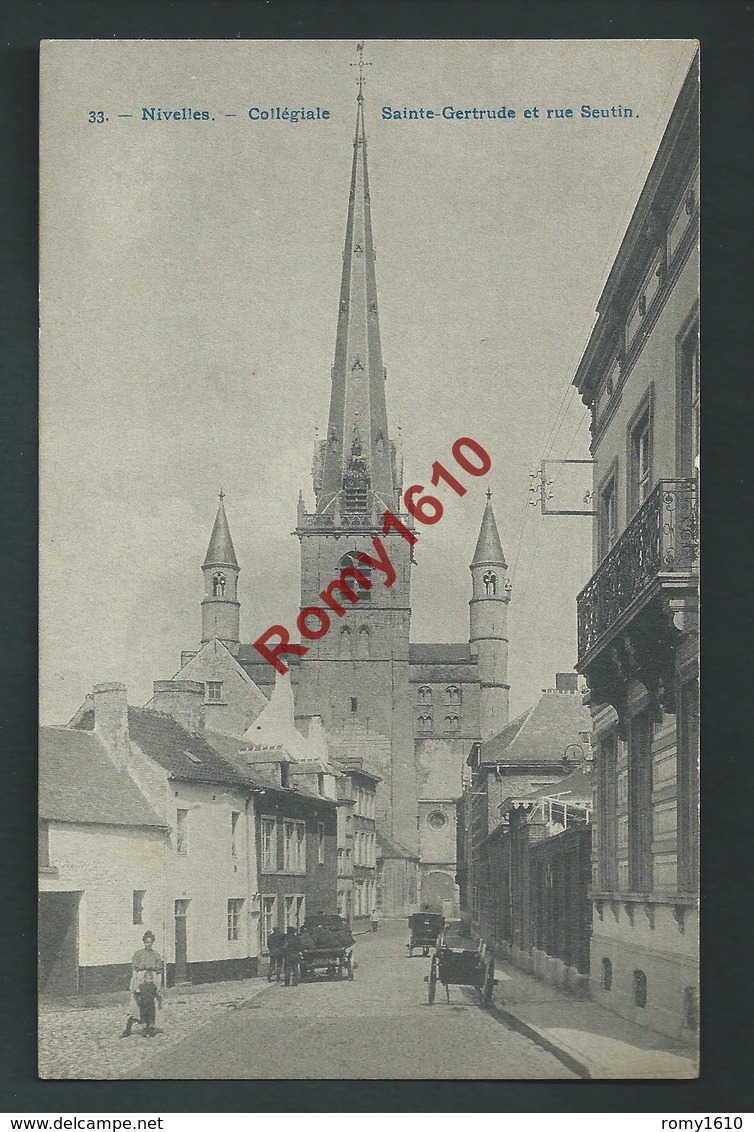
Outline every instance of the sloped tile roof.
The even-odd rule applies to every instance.
[[[542,693],[534,706],[495,736],[483,743],[481,749],[481,764],[492,764],[498,762],[522,764],[544,762],[562,763],[563,756],[568,746],[582,744],[581,733],[591,733],[591,717],[588,709],[583,706],[580,694],[547,691]]]
[[[41,727],[39,737],[39,816],[41,820],[167,829],[164,821],[158,816],[125,769],[120,769],[111,761],[98,737],[91,732],[58,727]]]
[[[414,860],[419,860],[418,854],[410,851],[399,843],[378,830],[377,833],[377,841],[378,855],[387,858],[394,858]]]
[[[202,735],[190,733],[169,715],[150,709],[128,707],[128,721],[130,738],[143,752],[166,770],[171,778],[176,780],[219,784],[243,787],[251,783],[222,758]],[[91,710],[83,714],[78,725],[82,730],[93,730],[95,713]]]

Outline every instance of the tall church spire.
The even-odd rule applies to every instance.
[[[383,363],[378,316],[377,295],[364,119],[363,62],[360,56],[359,86],[351,177],[327,436],[315,457],[315,487],[318,515],[338,516],[357,513],[381,513],[387,506],[395,510],[397,490],[394,447],[388,437],[385,386],[386,371]]]

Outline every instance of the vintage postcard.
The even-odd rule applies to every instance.
[[[698,113],[699,46],[691,40],[541,41],[67,41],[41,44],[41,663],[39,837],[39,1074],[46,1079],[416,1079],[689,1078],[698,1075]]]

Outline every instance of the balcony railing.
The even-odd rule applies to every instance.
[[[696,484],[694,480],[662,480],[656,486],[577,598],[579,661],[592,650],[659,574],[690,574],[698,568],[699,547]]]

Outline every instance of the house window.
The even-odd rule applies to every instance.
[[[284,896],[284,929],[287,930],[290,926],[297,930],[302,926],[305,918],[305,899],[303,895],[292,894]]]
[[[207,681],[207,700],[210,702],[218,702],[222,701],[222,681]]]
[[[241,917],[244,899],[229,899],[227,903],[227,935],[228,941],[238,941],[240,938],[240,931]]]
[[[236,859],[238,855],[238,823],[241,815],[240,812],[232,811],[231,816],[231,856]]]
[[[318,771],[317,778],[317,782],[318,792],[320,795],[324,795],[325,778],[324,773]]]
[[[692,680],[682,685],[679,692],[677,722],[678,733],[677,760],[677,848],[678,891],[695,894],[698,887],[698,836],[699,814],[698,740],[699,692],[697,680]]]
[[[145,895],[145,890],[134,890],[132,898],[132,924],[139,925],[143,924],[144,901]]]
[[[267,950],[269,937],[274,929],[277,925],[276,896],[264,895],[261,900],[261,944],[263,952]]]
[[[261,822],[261,870],[264,872],[273,872],[277,870],[276,833],[276,822],[274,817],[262,817]]]
[[[281,787],[286,790],[289,786],[289,765],[284,762],[280,762],[280,773]]]
[[[599,548],[600,558],[604,558],[616,541],[617,535],[617,475],[613,473],[600,492],[598,523],[599,537]]]
[[[631,718],[629,731],[628,766],[628,809],[629,886],[632,892],[646,892],[652,888],[652,864],[651,849],[652,827],[652,780],[651,769],[652,724],[648,711],[644,711]]]
[[[700,418],[699,339],[698,324],[694,324],[691,331],[685,338],[680,348],[679,367],[679,438],[680,442],[679,461],[679,471],[681,476],[690,478],[696,475],[699,468],[700,440]]]
[[[324,865],[325,861],[325,824],[320,822],[317,827],[318,843],[318,865]]]
[[[284,822],[284,868],[285,872],[306,873],[306,856],[305,852],[306,836],[306,827],[305,822],[286,818]]]
[[[49,823],[40,821],[38,824],[38,864],[39,868],[50,868],[49,838]]]
[[[631,469],[630,492],[630,507],[632,512],[638,509],[648,497],[651,489],[652,473],[651,469],[652,459],[651,406],[647,403],[630,431],[630,463]]]
[[[176,823],[176,852],[183,855],[187,854],[188,844],[188,809],[178,809]]]
[[[599,816],[599,885],[604,892],[614,892],[617,884],[617,808],[618,803],[617,790],[617,734],[613,732],[600,740],[600,757],[598,765],[598,787],[597,812]]]

